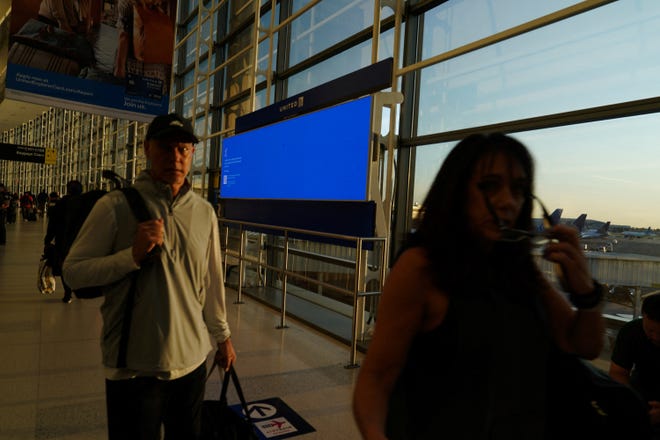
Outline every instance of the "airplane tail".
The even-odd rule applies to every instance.
[[[551,213],[550,218],[552,225],[558,225],[560,222],[561,217],[563,212],[563,208],[557,208]]]
[[[563,210],[562,208],[556,208],[550,215],[546,215],[545,211],[542,219],[538,220],[534,220],[536,232],[542,232],[560,223],[560,221]]]
[[[598,230],[598,233],[603,235],[607,235],[608,230],[610,225],[610,221],[608,221],[602,225]]]
[[[572,224],[578,231],[578,232],[582,232],[584,228],[586,220],[587,215],[588,214],[584,213],[574,220]]]

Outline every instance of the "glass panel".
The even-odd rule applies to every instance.
[[[270,44],[270,40],[266,39],[259,44],[259,55],[258,64],[257,83],[268,80],[263,73],[268,71],[268,65]],[[277,55],[277,50],[278,38],[279,34],[274,34],[272,46],[273,46],[273,52],[270,57],[273,61],[272,60],[271,70],[275,70],[275,65],[274,65]]]
[[[183,88],[187,88],[193,85],[194,79],[195,76],[194,71],[191,70],[184,75],[183,80]]]
[[[197,49],[195,43],[195,38],[190,36],[186,41],[182,47],[185,52],[185,65],[181,67],[184,69],[188,66],[194,64],[197,57]]]
[[[449,1],[442,4],[424,14],[423,57],[425,59],[497,33],[509,28],[519,25],[580,2],[575,0],[555,0],[551,2],[510,0],[472,0],[468,2]]]
[[[660,95],[660,46],[648,42],[660,40],[660,2],[648,0],[633,2],[615,2],[592,11],[478,51],[432,66],[422,71],[418,133],[420,135],[598,106]]]
[[[235,120],[239,117],[248,113],[251,111],[249,104],[249,99],[245,99],[237,104],[229,106],[223,108],[223,129],[231,129],[235,128]]]
[[[309,3],[310,3],[311,0],[294,0],[293,5],[293,10],[294,14],[296,12]]]
[[[266,89],[257,90],[255,94],[255,110],[262,108],[274,102],[274,93],[275,89],[271,87],[271,92],[269,98],[268,96],[268,101],[266,101],[267,97],[266,93]]]
[[[330,2],[321,2],[292,22],[291,27],[292,31],[290,55],[290,65],[294,65],[310,57],[356,33],[373,25],[373,0],[334,0]],[[294,10],[296,10],[296,2],[294,2]]]
[[[194,90],[193,89],[186,91],[183,95],[183,112],[182,116],[186,118],[191,118],[193,109],[192,106],[194,101],[194,97],[193,94]]]
[[[195,14],[190,21],[186,25],[186,34],[189,34],[197,30],[198,15]]]
[[[200,45],[198,57],[200,57],[207,53],[209,49],[208,44],[207,46],[206,41],[210,36],[210,20],[206,19],[202,24],[200,31],[201,35],[200,36]]]
[[[309,89],[347,74],[371,64],[371,39],[361,44],[353,47],[335,56],[317,64],[310,68],[289,78],[288,85],[288,89],[289,97]],[[393,38],[393,29],[383,33],[381,39],[379,61],[392,56]]]
[[[651,201],[660,200],[660,186],[657,182],[657,172],[660,168],[660,155],[657,148],[657,128],[660,124],[660,114],[648,115],[519,133],[513,136],[527,145],[535,159],[537,172],[535,191],[550,211],[559,208],[563,209],[562,221],[570,223],[581,214],[587,213],[587,228],[592,228],[610,221],[609,236],[599,240],[585,241],[586,248],[606,249],[621,253],[630,253],[660,257],[660,241],[654,240],[645,244],[625,237],[623,233],[629,230],[645,230],[650,227],[660,237],[660,205]],[[414,203],[421,204],[442,162],[455,142],[436,145],[419,147],[417,151],[415,174]],[[634,146],[634,151],[624,152],[629,146]]]
[[[244,22],[252,17],[254,13],[254,0],[234,0],[230,2],[230,32],[236,29],[241,26]]]
[[[233,96],[250,87],[250,81],[249,68],[251,64],[251,51],[245,51],[226,66],[226,78],[225,99]],[[234,39],[229,47],[229,57],[236,55],[244,48],[249,46],[251,40],[250,29],[247,29]]]
[[[260,37],[264,37],[271,25],[270,23],[272,14],[270,8],[261,16],[260,21],[261,24],[260,29]],[[278,24],[278,20],[280,7],[279,2],[276,6],[276,11],[275,15],[274,24],[276,25]],[[269,0],[265,0],[264,3],[268,1]]]

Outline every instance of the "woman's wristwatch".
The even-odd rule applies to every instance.
[[[592,309],[598,306],[602,301],[604,297],[604,286],[594,279],[593,281],[594,285],[594,289],[589,293],[580,295],[572,293],[569,294],[569,299],[572,304],[578,309],[582,310],[587,309]]]

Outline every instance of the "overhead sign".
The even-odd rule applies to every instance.
[[[250,402],[247,404],[251,419],[258,435],[261,440],[284,439],[313,432],[316,430],[279,398],[271,398],[258,401]],[[237,404],[229,407],[235,412],[240,415],[242,414],[241,404]]]
[[[47,149],[39,147],[27,146],[4,143],[0,143],[0,160],[16,161],[37,163],[44,164],[56,164],[56,149]]]
[[[143,7],[141,2],[116,2],[117,14],[108,14],[104,9],[105,0],[71,0],[64,2],[41,2],[13,0],[10,24],[10,45],[7,58],[6,97],[13,99],[133,120],[150,121],[154,115],[167,113],[171,78],[177,0],[161,0],[155,8]]]
[[[54,148],[46,148],[45,151],[45,159],[44,163],[47,165],[55,165],[57,160],[57,150]]]

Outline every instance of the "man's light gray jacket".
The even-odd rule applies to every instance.
[[[216,215],[211,205],[198,195],[188,189],[188,183],[174,199],[169,186],[154,182],[145,170],[133,185],[141,193],[153,218],[162,218],[164,222],[164,241],[161,254],[152,264],[145,264],[141,270],[132,259],[132,245],[137,223],[123,194],[119,191],[112,191],[98,200],[82,227],[64,263],[63,270],[64,278],[72,289],[100,285],[106,286],[101,310],[103,322],[101,343],[105,367],[116,367],[118,351],[130,274],[140,269],[128,343],[127,368],[141,372],[154,373],[187,370],[203,362],[211,349],[209,334],[219,343],[231,336],[226,320],[225,293],[222,272],[220,241]]]

